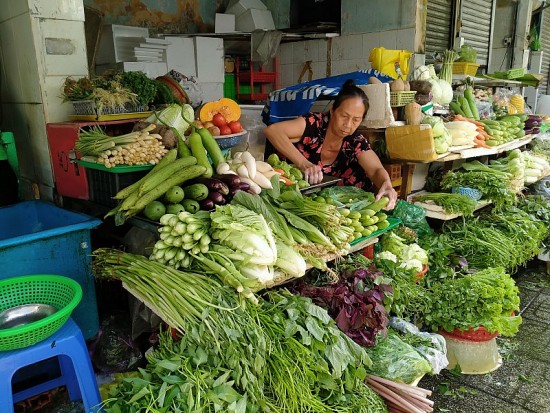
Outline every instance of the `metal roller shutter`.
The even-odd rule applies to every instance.
[[[547,94],[548,88],[548,80],[550,68],[550,9],[544,9],[542,13],[541,30],[540,35],[541,49],[543,52],[542,56],[541,73],[543,75],[543,79],[540,85],[539,89],[542,94]]]
[[[433,63],[433,57],[435,53],[445,51],[451,47],[451,31],[453,15],[453,6],[454,0],[429,0],[427,4],[426,33],[426,40],[425,44],[426,58],[426,63]]]
[[[461,26],[460,31],[460,36],[464,39],[464,43],[471,45],[477,52],[477,60],[479,64],[488,66],[490,58],[492,27],[491,23],[494,12],[494,0],[469,0],[462,1],[460,17]]]

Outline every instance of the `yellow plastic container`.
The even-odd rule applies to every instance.
[[[400,69],[402,78],[406,79],[409,72],[409,64],[412,52],[405,50],[389,50],[382,47],[372,48],[369,58],[372,68],[397,80],[399,76],[396,70],[396,65]]]
[[[453,369],[458,363],[463,374],[485,374],[493,371],[499,368],[503,361],[499,355],[495,337],[486,341],[479,341],[461,340],[450,335],[444,334],[447,350],[447,357],[449,362],[448,369]]]

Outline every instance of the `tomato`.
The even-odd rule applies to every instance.
[[[232,132],[229,126],[225,125],[219,127],[221,136],[222,135],[227,135],[232,134]]]
[[[225,117],[222,114],[218,113],[214,115],[212,119],[213,124],[218,127],[226,126],[227,124]]]
[[[231,121],[233,122],[229,122],[228,125],[233,133],[237,133],[242,132],[243,129],[241,123],[238,121]]]

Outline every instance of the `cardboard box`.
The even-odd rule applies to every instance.
[[[436,160],[438,156],[435,151],[432,127],[429,125],[409,125],[407,126],[388,127],[386,130],[386,147],[391,160],[397,160],[428,162]]]
[[[253,9],[249,9],[237,17],[236,18],[236,30],[240,32],[251,32],[255,30],[275,30],[275,27],[271,12],[268,10]]]
[[[235,15],[231,14],[216,13],[215,18],[215,33],[226,33],[235,32]]]
[[[231,0],[228,5],[226,9],[225,13],[234,15],[237,17],[244,13],[249,9],[268,10],[264,3],[260,0]]]
[[[369,109],[365,118],[361,124],[363,127],[376,129],[379,128],[385,128],[394,125],[395,121],[390,103],[390,92],[389,83],[384,83],[382,84],[372,84],[359,86],[366,94],[369,100]]]

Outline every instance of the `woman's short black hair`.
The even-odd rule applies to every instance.
[[[333,110],[338,108],[342,103],[344,101],[348,99],[357,97],[361,99],[365,107],[365,111],[364,116],[365,116],[369,108],[369,103],[368,98],[364,91],[355,84],[354,80],[348,79],[343,85],[340,90],[332,106]]]

